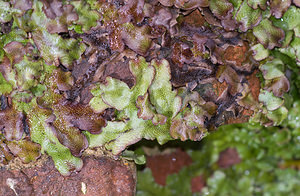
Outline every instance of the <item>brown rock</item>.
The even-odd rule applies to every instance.
[[[21,196],[31,196],[33,192],[33,188],[28,177],[25,174],[20,171],[15,170],[9,171],[8,170],[0,169],[0,195],[3,196],[16,196],[17,194]]]
[[[42,166],[38,166],[33,168],[27,168],[19,170],[4,170],[0,174],[0,195],[11,196],[15,196],[16,194],[24,196],[30,195],[37,196],[55,195],[72,196],[97,196],[106,195],[117,196],[121,195],[127,196],[135,194],[135,183],[136,185],[135,171],[131,168],[129,164],[122,161],[116,161],[106,157],[95,158],[89,157],[84,157],[84,166],[80,172],[74,173],[67,177],[62,176],[55,168],[51,159],[49,158],[44,162]]]

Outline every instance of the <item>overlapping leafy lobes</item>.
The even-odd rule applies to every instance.
[[[91,109],[84,109],[86,108],[78,103],[76,106],[68,104],[66,99],[58,92],[68,89],[72,83],[73,79],[70,73],[65,73],[59,69],[45,64],[61,65],[71,68],[74,60],[79,58],[85,49],[85,45],[79,41],[71,38],[65,39],[54,33],[68,31],[67,25],[64,17],[68,16],[68,20],[76,20],[77,13],[67,13],[73,9],[68,5],[63,6],[62,2],[50,3],[53,6],[57,6],[54,13],[58,15],[47,18],[47,14],[52,15],[48,12],[44,13],[42,9],[47,7],[47,2],[29,1],[22,2],[16,1],[11,4],[1,1],[1,6],[6,6],[6,9],[10,10],[1,22],[8,22],[14,17],[13,22],[1,24],[1,40],[0,45],[4,48],[0,50],[1,102],[0,121],[1,137],[6,137],[1,143],[1,154],[4,158],[0,162],[5,164],[11,159],[11,155],[19,156],[23,162],[27,163],[38,158],[43,151],[52,157],[57,168],[62,174],[67,175],[74,169],[79,170],[82,166],[82,160],[74,156],[80,156],[83,151],[88,145],[87,140],[79,129],[82,128],[86,130],[98,131],[106,123],[100,115],[93,114]],[[52,20],[61,15],[61,19],[56,21]],[[5,30],[7,24],[13,25]],[[10,8],[13,5],[16,9]],[[76,6],[80,9],[80,4]],[[10,32],[5,35],[5,31]]]
[[[177,134],[181,135],[180,130],[175,130],[181,123],[176,126],[174,119],[177,115],[181,116],[185,111],[180,112],[182,103],[182,98],[178,96],[176,91],[172,89],[170,81],[170,69],[168,61],[164,60],[157,61],[153,59],[150,64],[146,62],[144,58],[140,58],[130,62],[130,70],[136,79],[135,84],[131,89],[123,82],[110,77],[106,77],[106,84],[100,84],[95,87],[93,91],[94,97],[90,102],[91,107],[97,112],[101,112],[107,108],[116,108],[119,112],[114,122],[108,122],[108,125],[102,129],[102,133],[98,135],[94,135],[88,134],[91,147],[106,144],[107,148],[111,150],[116,154],[121,152],[125,147],[138,141],[143,138],[150,139],[157,139],[160,145],[171,139],[169,132],[171,126],[173,127],[174,137],[177,138]],[[183,133],[190,135],[181,137],[185,139],[199,140],[205,135],[206,129],[196,130],[198,125],[204,127],[204,120],[197,122],[196,120],[194,125],[190,124],[190,130],[196,133]],[[194,109],[194,104],[190,106]]]
[[[292,7],[290,1],[191,1],[161,0],[157,2],[141,1],[119,1],[112,3],[104,3],[100,1],[44,1],[19,0],[11,2],[0,1],[1,38],[0,43],[0,84],[1,106],[0,116],[1,142],[0,154],[5,158],[2,163],[9,161],[12,153],[25,161],[38,159],[40,150],[51,156],[60,172],[67,175],[72,168],[78,170],[82,167],[81,154],[86,148],[104,145],[115,154],[119,154],[127,147],[143,138],[156,139],[161,144],[173,139],[190,140],[200,140],[210,131],[223,124],[248,121],[251,116],[251,121],[267,125],[278,125],[287,117],[287,111],[283,97],[290,88],[289,79],[284,75],[287,65],[297,72],[299,64],[299,9],[296,1]],[[29,154],[19,149],[31,149]],[[261,81],[255,76],[261,74]]]

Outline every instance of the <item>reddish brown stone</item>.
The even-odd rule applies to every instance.
[[[46,196],[50,195],[57,196],[61,195],[66,196],[87,196],[116,195],[129,196],[135,194],[135,171],[127,164],[120,161],[116,161],[106,157],[95,158],[85,157],[84,160],[84,166],[80,172],[74,173],[67,177],[62,176],[55,168],[50,158],[41,165],[34,168],[28,168],[20,170],[4,170],[0,175],[0,195],[10,196],[15,196],[14,190],[8,186],[7,180],[13,182],[16,193],[23,196]]]
[[[15,170],[10,171],[2,169],[0,169],[0,195],[3,196],[16,196],[17,194],[21,196],[31,196],[33,192],[33,187],[30,182],[29,178],[23,173],[19,171]]]
[[[235,148],[227,148],[227,149],[221,152],[219,156],[219,160],[217,162],[218,166],[222,168],[227,168],[232,166],[241,162],[241,160],[237,151]]]
[[[195,176],[197,177],[193,177],[191,180],[191,190],[193,193],[200,192],[201,192],[202,188],[206,186],[206,182],[204,177],[202,176]]]
[[[192,162],[192,160],[190,156],[185,152],[180,149],[177,149],[177,151],[166,155],[159,155],[147,157],[146,166],[151,169],[152,173],[153,176],[156,182],[157,183],[161,185],[166,185],[166,180],[167,176],[174,173],[178,173],[184,166],[189,166]]]

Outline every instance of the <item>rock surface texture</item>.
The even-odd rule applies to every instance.
[[[0,174],[0,196],[46,196],[50,195],[57,196],[63,195],[64,196],[105,196],[109,195],[114,196],[122,195],[127,196],[135,195],[135,186],[136,182],[135,171],[131,164],[123,161],[116,161],[106,157],[95,158],[87,157],[83,158],[84,165],[80,172],[74,173],[67,177],[62,176],[55,168],[51,158],[46,158],[42,164],[33,168],[16,169],[8,170],[2,167]]]

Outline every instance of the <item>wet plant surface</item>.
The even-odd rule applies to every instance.
[[[142,140],[156,140],[161,145],[176,139],[183,141],[199,141],[226,124],[249,123],[253,126],[277,127],[278,132],[298,128],[298,114],[294,109],[297,105],[300,95],[299,68],[300,64],[299,43],[300,22],[299,4],[297,0],[270,1],[264,0],[254,1],[248,0],[228,1],[190,0],[186,1],[174,0],[99,0],[79,1],[55,0],[51,1],[23,0],[8,1],[2,0],[0,6],[0,91],[1,98],[0,123],[0,163],[3,168],[10,168],[10,163],[16,156],[25,164],[39,160],[42,154],[48,154],[53,161],[56,169],[64,176],[68,176],[85,168],[82,155],[88,149],[103,147],[104,153],[115,159],[128,159],[140,164],[144,162],[142,156],[125,149]],[[218,164],[221,169],[229,169],[244,162],[236,146],[230,146],[221,152]],[[188,190],[201,191],[212,185],[206,179],[210,176],[199,171],[191,180],[195,187]],[[165,176],[181,169],[168,172],[164,168]],[[289,167],[287,163],[280,167]],[[163,179],[160,183],[166,185]]]

